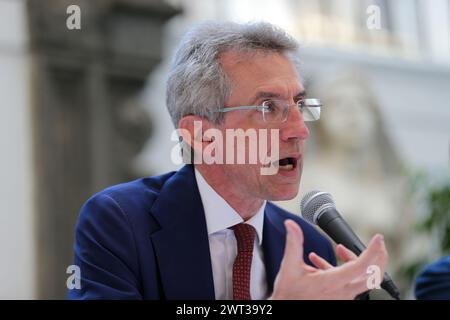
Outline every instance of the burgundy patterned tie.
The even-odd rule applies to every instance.
[[[237,242],[237,254],[233,266],[233,300],[251,300],[250,289],[250,274],[253,255],[253,250],[256,233],[255,229],[250,224],[241,223],[231,227],[234,232]]]

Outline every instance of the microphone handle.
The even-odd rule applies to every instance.
[[[335,208],[326,208],[326,214],[321,214],[317,219],[317,223],[323,231],[327,234],[338,244],[342,244],[358,256],[367,248],[353,231],[351,227],[350,227]],[[384,290],[390,294],[393,299],[400,300],[400,292],[389,275],[385,272],[383,277],[383,281],[380,285]]]

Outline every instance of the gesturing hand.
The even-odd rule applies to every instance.
[[[298,224],[291,220],[288,220],[284,223],[287,230],[287,237],[284,255],[279,272],[275,280],[273,293],[270,299],[309,299],[307,300],[320,299],[332,300],[339,299],[353,299],[359,294],[368,290],[367,283],[367,279],[371,276],[367,272],[368,267],[374,265],[380,267],[380,274],[383,275],[387,264],[388,256],[385,246],[383,236],[379,234],[375,235],[372,239],[364,252],[358,257],[342,245],[338,245],[336,249],[337,255],[346,262],[340,266],[336,267],[331,265],[325,260],[314,253],[309,254],[310,260],[315,267],[307,265],[303,259],[303,233]]]

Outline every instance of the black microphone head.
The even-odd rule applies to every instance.
[[[301,207],[302,216],[308,221],[314,224],[317,224],[317,220],[324,209],[329,208],[335,208],[335,203],[333,198],[330,193],[314,190],[309,192],[302,198],[300,207]]]

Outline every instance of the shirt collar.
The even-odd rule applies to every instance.
[[[210,235],[216,232],[227,229],[237,224],[244,222],[242,218],[206,181],[199,171],[195,168],[195,176],[203,206],[206,220],[208,235]],[[255,228],[258,238],[258,242],[261,246],[262,242],[264,217],[264,212],[266,204],[266,200],[258,211],[252,218],[245,222],[251,225]]]

